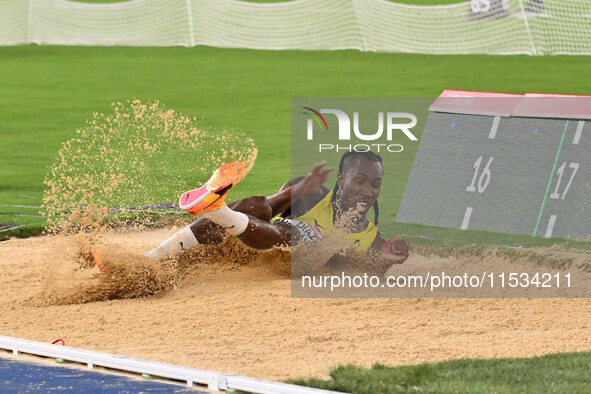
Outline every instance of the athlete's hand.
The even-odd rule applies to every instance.
[[[292,196],[297,197],[318,192],[323,184],[327,181],[329,175],[334,169],[333,167],[324,169],[323,168],[327,162],[323,162],[315,164],[311,171],[307,175],[304,179],[292,186]]]
[[[403,263],[407,258],[409,254],[408,247],[407,243],[398,236],[383,243],[380,249],[383,255],[390,257],[397,263]]]

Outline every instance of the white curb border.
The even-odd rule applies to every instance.
[[[226,390],[230,389],[265,394],[318,394],[335,392],[289,384],[256,379],[242,376],[215,372],[139,359],[56,345],[3,336],[0,336],[0,348],[10,351],[15,355],[21,353],[61,359],[85,364],[90,368],[97,366],[135,373],[144,374],[186,382],[187,386],[193,387],[194,383],[205,385],[211,390]]]

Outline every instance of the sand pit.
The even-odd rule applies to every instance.
[[[158,276],[148,267],[129,275],[140,275],[148,285],[161,284],[151,290],[157,294],[142,298],[95,301],[114,289],[97,280],[98,270],[80,268],[81,259],[75,255],[85,246],[79,237],[45,236],[28,239],[14,239],[0,243],[0,334],[45,342],[61,338],[70,346],[267,379],[281,380],[291,377],[316,375],[322,377],[338,364],[347,363],[369,366],[376,362],[397,365],[462,358],[526,357],[556,352],[591,351],[591,299],[291,299],[290,281],[286,273],[287,252],[257,253],[245,250],[226,256],[214,251],[214,258],[192,265],[182,260],[166,269],[170,275]],[[148,250],[175,230],[170,229],[106,236],[107,241],[131,253]],[[132,287],[131,293],[112,293],[116,295],[138,295]],[[120,286],[119,291],[128,288],[130,284]]]

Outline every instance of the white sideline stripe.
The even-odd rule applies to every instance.
[[[27,205],[22,205],[4,204],[0,204],[0,207],[19,208],[27,208],[36,209],[40,209],[43,207],[39,206]]]
[[[14,354],[24,353],[41,356],[56,358],[87,364],[89,368],[97,366],[141,374],[145,374],[187,382],[188,387],[196,383],[207,385],[210,390],[223,390],[232,389],[264,394],[335,393],[331,391],[312,388],[228,374],[144,360],[63,346],[49,344],[4,336],[0,336],[0,349],[10,350]]]
[[[572,143],[574,144],[578,144],[580,140],[585,121],[579,121],[577,125],[577,127],[574,138]]]
[[[473,209],[472,207],[467,207],[465,213],[462,224],[461,223],[461,230],[465,230],[469,227],[468,226]]]
[[[545,234],[545,238],[550,238],[552,235],[553,230],[557,217],[557,215],[551,215],[549,219],[548,226]]]
[[[7,228],[2,228],[1,227],[0,232],[5,232],[14,230],[22,228],[26,226],[25,224],[20,224],[22,225],[10,226]]]
[[[490,139],[494,139],[496,135],[499,126],[500,120],[500,116],[495,116],[493,121],[492,125],[488,138]]]

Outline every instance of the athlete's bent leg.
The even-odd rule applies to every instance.
[[[223,206],[216,210],[203,214],[201,218],[177,232],[146,254],[149,258],[160,259],[174,255],[191,248],[198,244],[213,244],[222,242],[227,232],[236,236],[246,245],[255,249],[264,250],[276,246],[289,244],[290,238],[290,226],[276,226],[269,223],[273,213],[273,208],[269,200],[263,196],[254,196],[234,202],[227,206]]]
[[[225,164],[216,170],[207,183],[199,188],[185,192],[179,199],[179,207],[194,216],[200,216],[204,220],[198,220],[167,239],[163,243],[146,254],[150,258],[159,259],[176,254],[199,243],[211,243],[220,242],[226,232],[236,236],[248,246],[259,249],[267,249],[273,246],[288,243],[290,238],[289,231],[285,226],[280,229],[268,223],[276,209],[290,198],[290,190],[280,191],[279,196],[269,199],[262,197],[253,197],[239,201],[228,206],[224,202],[227,193],[244,174],[244,163],[234,162]]]
[[[252,196],[229,204],[228,207],[232,210],[246,214],[267,223],[272,217],[273,209],[266,197],[262,196]],[[190,228],[196,240],[201,244],[213,244],[222,242],[226,234],[225,228],[205,218],[201,218],[189,225]]]
[[[204,212],[203,216],[218,225],[219,229],[222,229],[234,235],[246,245],[252,248],[262,250],[281,245],[288,245],[290,241],[290,226],[286,225],[272,225],[268,221],[271,217],[272,210],[268,205],[264,197],[254,197],[256,198],[243,200],[238,204],[234,205],[235,210],[225,205],[215,210]],[[201,226],[208,226],[208,223],[201,224],[195,223],[196,230],[208,230],[208,228],[198,228]],[[242,212],[238,211],[238,209],[248,212],[256,213],[258,217]],[[211,243],[211,237],[208,238]]]

